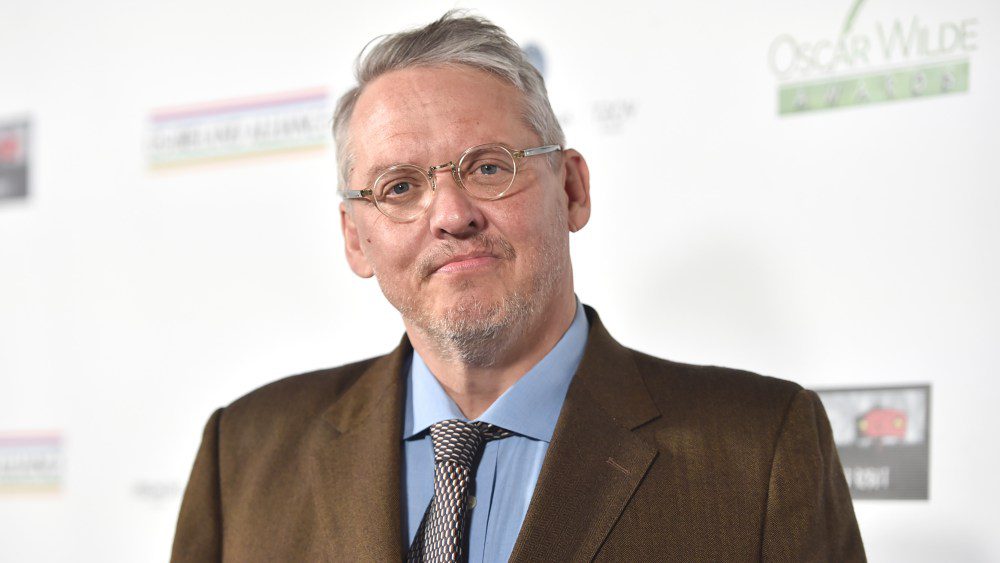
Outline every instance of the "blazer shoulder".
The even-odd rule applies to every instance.
[[[719,420],[731,419],[743,423],[749,421],[767,421],[769,426],[780,424],[794,399],[803,388],[795,382],[742,370],[711,365],[696,365],[667,360],[632,350],[633,357],[651,396],[664,412],[682,412],[695,411],[710,415]]]
[[[286,422],[300,421],[306,423],[313,420],[351,388],[372,365],[386,356],[379,356],[340,366],[289,376],[264,385],[240,397],[223,409],[223,418],[230,422],[253,425],[273,423],[277,417]]]

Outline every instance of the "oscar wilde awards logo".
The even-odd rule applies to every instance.
[[[853,497],[857,499],[928,499],[929,447],[929,418],[930,386],[817,390],[828,415],[842,465]]]
[[[896,18],[889,21],[867,21],[862,10],[866,0],[853,0],[839,33],[824,37],[800,37],[790,33],[780,35],[771,42],[768,53],[768,64],[778,80],[778,114],[783,115],[967,92],[969,88],[970,54],[977,49],[978,20],[966,17],[941,21],[926,21],[917,15]]]
[[[15,122],[0,123],[0,199],[15,199],[26,198],[28,191],[28,137],[29,123],[25,121],[13,121]]]

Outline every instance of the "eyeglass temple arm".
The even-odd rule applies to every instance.
[[[547,145],[544,146],[526,149],[515,152],[514,155],[519,158],[526,157],[549,153],[561,150],[561,145]]]
[[[365,189],[363,190],[344,190],[340,193],[344,199],[364,199],[372,195],[372,189]]]

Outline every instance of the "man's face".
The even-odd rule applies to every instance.
[[[581,185],[579,166],[587,173],[581,157],[574,152],[556,156],[561,165],[553,167],[545,155],[520,160],[513,186],[501,200],[483,201],[469,196],[447,171],[437,174],[437,192],[429,208],[415,220],[399,224],[382,215],[370,202],[356,201],[342,213],[347,254],[353,270],[361,276],[375,275],[387,299],[401,312],[407,325],[447,339],[466,331],[487,339],[512,322],[529,324],[551,312],[553,301],[573,296],[568,243],[568,230],[583,227],[590,208],[581,215],[578,190],[566,184]],[[455,161],[468,146],[499,142],[515,150],[540,146],[540,137],[523,121],[523,97],[515,87],[483,71],[464,67],[407,68],[388,73],[369,84],[360,96],[349,124],[354,166],[349,178],[351,190],[368,188],[380,170],[397,163],[409,163],[424,167]]]

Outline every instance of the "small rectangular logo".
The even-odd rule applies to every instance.
[[[157,110],[148,119],[147,160],[152,169],[196,164],[241,158],[321,149],[329,145],[331,116],[328,94],[324,88]]]
[[[928,499],[930,390],[930,385],[900,387],[856,388],[817,390],[829,417],[836,445],[853,499]]]
[[[63,467],[62,437],[56,432],[22,432],[20,433],[0,433],[0,494],[7,493],[58,492],[61,486]]]
[[[22,199],[28,196],[29,161],[29,137],[30,123],[26,120],[0,122],[0,199]]]

